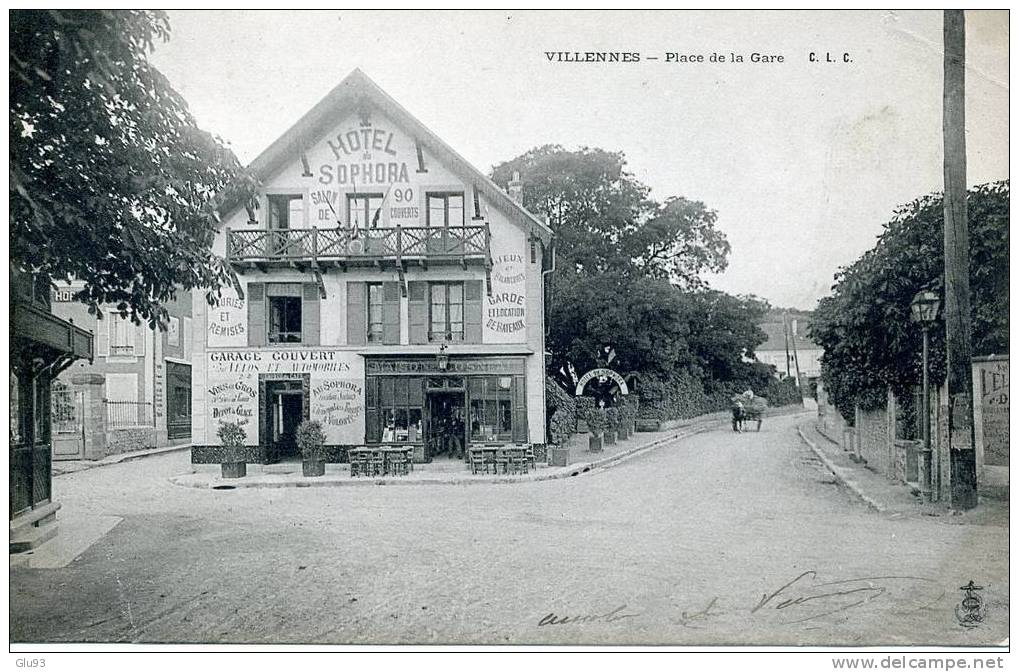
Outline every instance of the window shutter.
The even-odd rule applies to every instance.
[[[184,359],[190,361],[192,356],[193,342],[193,336],[192,332],[193,324],[192,319],[188,317],[184,317],[182,320],[183,337],[182,338]],[[190,383],[188,383],[188,387],[190,387]]]
[[[478,280],[464,282],[464,339],[466,343],[482,343],[482,314],[483,310],[482,303],[482,281]]]
[[[248,344],[253,346],[266,345],[266,324],[265,287],[264,283],[249,283],[247,287],[248,327]]]
[[[109,356],[110,334],[113,320],[116,316],[111,312],[107,310],[104,319],[96,321],[96,354],[99,356]]]
[[[527,421],[527,407],[526,400],[525,377],[519,376],[513,376],[512,387],[512,440],[516,443],[526,443],[528,440]]]
[[[135,325],[129,322],[125,322],[134,333],[134,356],[143,356],[145,353],[146,335],[146,331],[149,330],[147,323],[143,322],[139,325]]]
[[[410,281],[408,285],[408,304],[409,340],[411,344],[428,344],[428,283],[424,281]]]
[[[366,326],[366,282],[347,282],[347,345],[365,345],[367,341]]]
[[[302,344],[320,345],[320,296],[317,283],[303,283],[302,310],[302,335],[301,340]]]
[[[400,340],[400,282],[383,282],[383,344],[399,344]]]
[[[366,380],[366,423],[365,428],[366,434],[365,439],[366,443],[379,443],[381,439],[378,386],[379,378],[369,376]]]

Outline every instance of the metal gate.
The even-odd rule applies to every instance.
[[[67,460],[84,459],[84,392],[75,391],[59,381],[54,381],[51,389],[52,447],[54,460]]]

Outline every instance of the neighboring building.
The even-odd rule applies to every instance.
[[[10,550],[14,552],[31,548],[55,534],[56,525],[45,525],[54,520],[59,506],[52,498],[50,391],[51,381],[76,359],[93,357],[92,334],[53,315],[50,309],[50,285],[48,279],[10,271],[10,433],[9,442]]]
[[[768,337],[766,341],[755,349],[754,355],[758,361],[775,367],[777,377],[796,376],[798,366],[801,379],[809,382],[818,380],[821,373],[821,356],[824,350],[807,336],[808,318],[802,315],[796,316],[789,315],[784,321],[770,321],[759,325]]]
[[[87,306],[73,300],[73,294],[83,286],[79,283],[59,284],[52,294],[53,313],[95,334],[95,358],[91,363],[81,362],[65,371],[53,384],[52,397],[53,427],[53,458],[57,460],[98,459],[112,455],[150,448],[189,443],[191,424],[191,292],[182,292],[176,300],[165,304],[170,315],[166,331],[154,330],[146,323],[136,325],[116,312],[113,306],[102,306],[103,319],[89,314]]]
[[[332,460],[342,460],[346,447],[369,444],[414,445],[416,460],[460,453],[468,443],[545,443],[543,272],[551,263],[551,230],[520,205],[520,183],[511,184],[509,196],[464,160],[359,71],[353,72],[250,165],[264,186],[257,209],[228,212],[213,246],[239,273],[239,288],[225,290],[218,307],[195,300],[194,328],[192,460],[197,463],[222,461],[217,431],[223,422],[238,421],[246,432],[246,460],[265,463],[296,456],[294,430],[304,418],[323,423]]]

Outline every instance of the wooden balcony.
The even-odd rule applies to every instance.
[[[361,229],[355,236],[350,229],[324,228],[269,230],[227,230],[226,255],[229,262],[238,268],[257,268],[265,272],[268,268],[296,268],[300,270],[373,266],[378,267],[395,266],[403,270],[409,263],[425,267],[431,264],[459,264],[465,268],[470,264],[491,267],[490,228],[486,225],[428,228],[424,227],[400,227]]]

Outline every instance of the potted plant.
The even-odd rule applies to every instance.
[[[222,422],[217,431],[217,435],[220,441],[222,449],[221,466],[221,478],[241,478],[246,476],[246,462],[245,447],[246,433],[243,427],[237,422]]]
[[[320,422],[312,420],[305,420],[298,427],[296,433],[296,441],[302,456],[302,471],[304,477],[318,477],[324,475],[325,463],[323,448],[326,438]]]
[[[589,442],[589,452],[601,452],[603,449],[603,435],[606,425],[605,413],[603,409],[591,408],[587,416],[587,424],[590,431]]]

